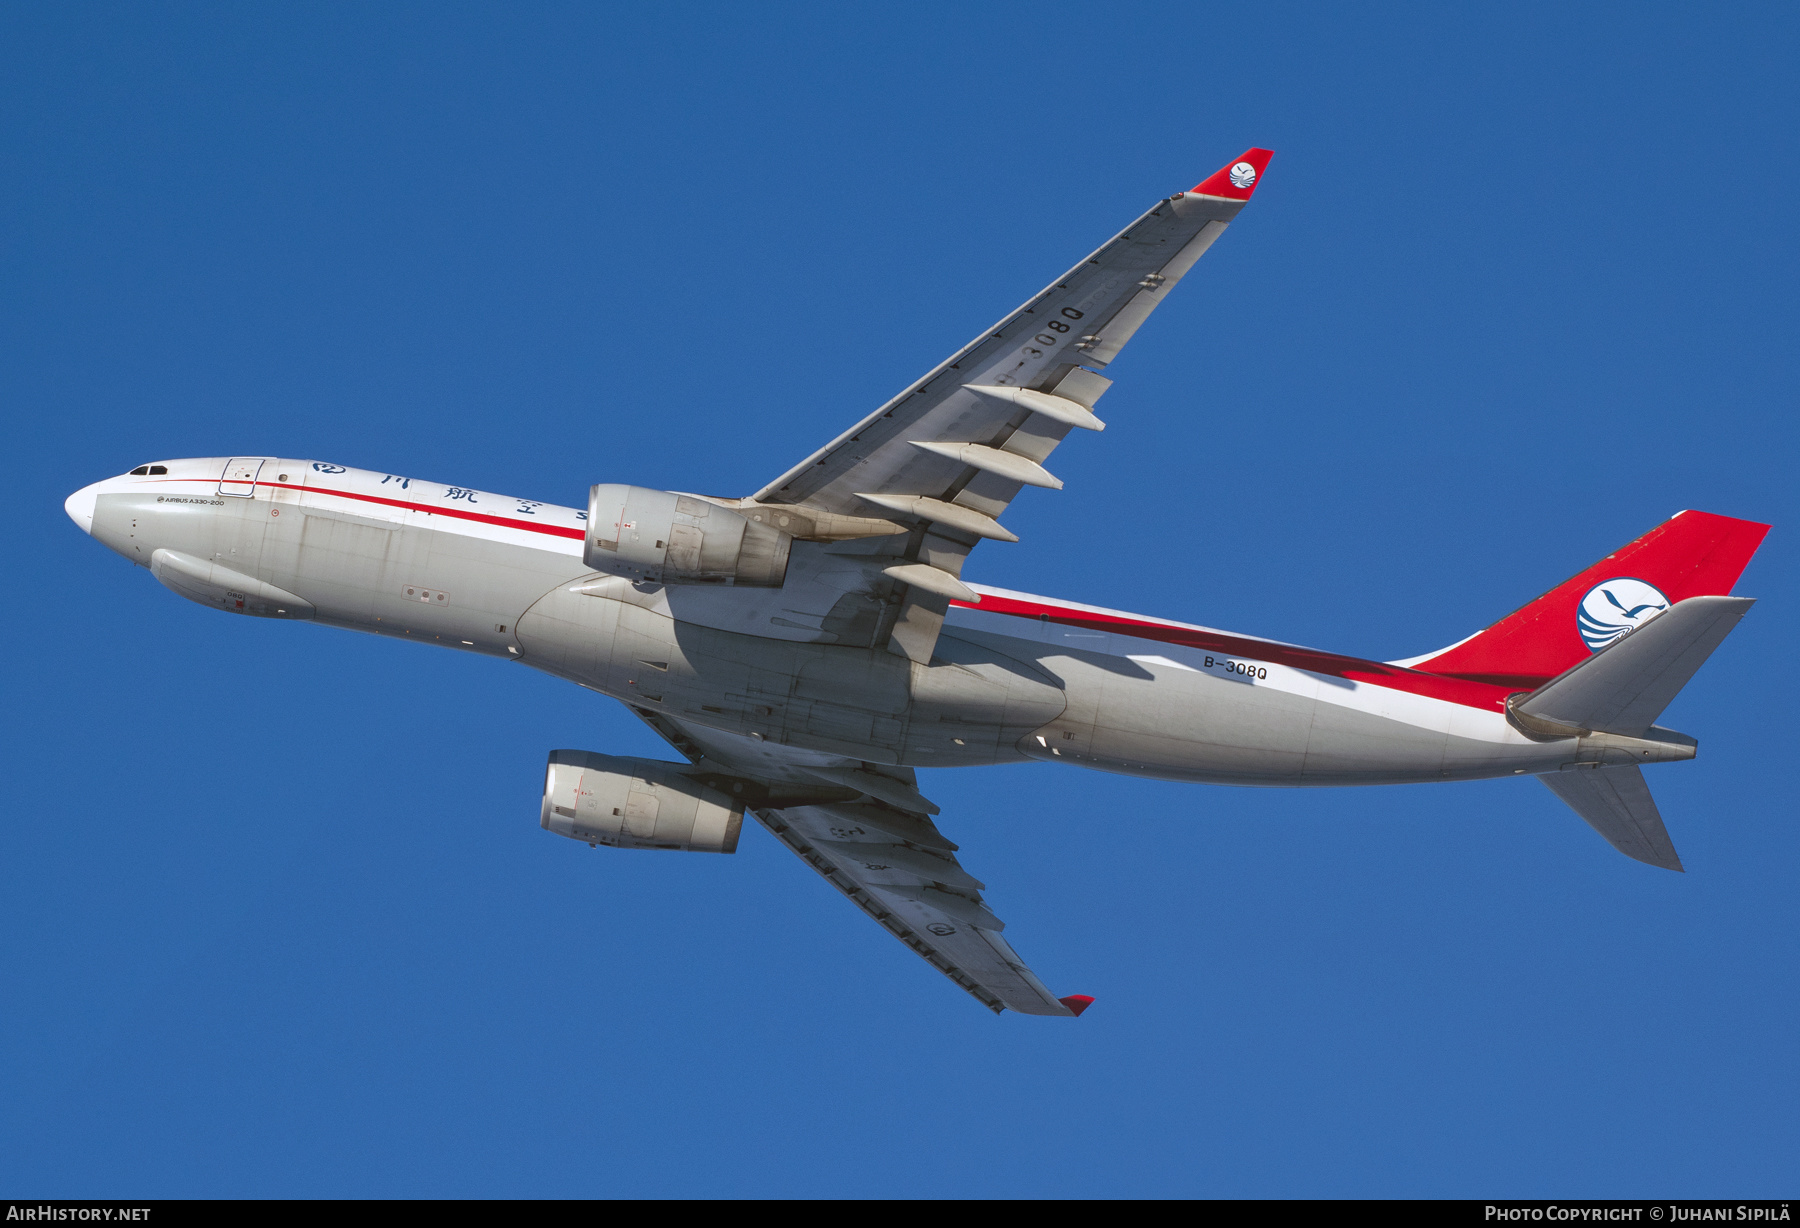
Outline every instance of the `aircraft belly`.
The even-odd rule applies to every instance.
[[[523,663],[594,689],[611,693],[611,664],[621,605],[570,592],[564,584],[539,597],[518,619],[516,633]]]
[[[1070,697],[1069,709],[1060,719],[1031,733],[1023,748],[1030,755],[1108,771],[1161,778],[1245,784],[1301,784],[1314,701],[1306,695],[1234,683],[1186,669],[1149,666],[1126,658],[1053,649],[1056,654],[1039,663],[1061,677]]]
[[[959,627],[945,629],[929,667],[882,649],[773,639],[676,620],[654,589],[640,591],[620,580],[596,595],[572,590],[595,577],[566,555],[414,526],[248,500],[157,515],[159,543],[228,564],[307,599],[326,623],[504,656],[515,647],[527,663],[635,705],[729,732],[848,759],[911,766],[960,766],[1039,758],[1158,778],[1261,785],[1328,785],[1470,778],[1545,769],[1551,752],[1514,734],[1498,716],[1274,666],[1251,678],[1162,655],[1133,656],[1082,650],[1071,636],[1054,643]]]
[[[1510,728],[1501,715],[1279,666],[1261,666],[1247,674],[1222,670],[1222,662],[1198,653],[1189,665],[1161,653],[1131,656],[1075,648],[1068,634],[1052,640],[1025,640],[959,627],[955,633],[1026,659],[1059,679],[1068,696],[1068,710],[1024,739],[1019,747],[1029,756],[1126,774],[1217,783],[1300,786],[1393,783],[1477,778],[1554,768],[1565,753],[1532,742]]]
[[[1025,758],[1016,745],[1032,731],[1064,714],[1069,698],[1060,680],[1040,668],[1027,657],[1007,652],[992,643],[996,639],[947,629],[939,635],[930,666],[911,666],[912,722],[908,763],[914,766],[950,766],[968,762],[1007,762]]]
[[[285,520],[280,531],[285,539],[270,555],[289,550],[292,563],[268,568],[272,573],[292,568],[293,587],[320,608],[319,622],[499,656],[514,655],[517,617],[549,585],[581,569],[564,556],[433,530],[303,511]]]
[[[1028,665],[946,634],[940,639],[940,655],[926,668],[887,650],[797,642],[731,632],[680,621],[631,598],[645,596],[627,586],[607,586],[627,600],[578,592],[566,584],[543,595],[518,622],[524,662],[650,711],[663,712],[694,724],[848,759],[899,765],[956,766],[1021,760],[1017,739],[1063,710],[1064,698],[1056,682]]]
[[[224,567],[302,598],[316,610],[314,621],[500,656],[513,656],[516,617],[550,585],[582,573],[581,564],[564,555],[375,519],[304,508],[287,499],[133,495],[106,495],[96,500],[95,535],[125,556],[146,565],[159,547]]]
[[[1409,724],[1375,713],[1322,702],[1318,704],[1307,742],[1304,772],[1310,783],[1336,784],[1439,777],[1444,767],[1448,737],[1446,731]]]
[[[295,591],[315,595],[307,597],[319,608],[321,619],[375,630],[385,603],[381,601],[389,575],[404,574],[410,551],[401,525],[385,526],[303,514],[298,515],[298,547],[296,559]]]
[[[1530,742],[1492,713],[1262,662],[1236,661],[1178,647],[1066,630],[1024,638],[961,625],[944,628],[929,666],[882,648],[778,639],[673,618],[667,589],[598,577],[566,553],[276,500],[108,495],[97,503],[93,532],[129,558],[134,545],[169,548],[222,565],[297,595],[317,608],[316,621],[495,655],[519,654],[528,664],[635,705],[757,740],[854,760],[910,766],[964,766],[1037,758],[1160,778],[1261,785],[1329,785],[1474,778],[1559,768],[1565,750]]]

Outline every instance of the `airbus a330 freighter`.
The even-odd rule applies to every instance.
[[[1020,959],[917,784],[915,769],[1042,760],[1162,779],[1260,786],[1356,785],[1536,775],[1622,853],[1655,866],[1681,868],[1639,768],[1695,756],[1695,740],[1652,723],[1752,603],[1729,594],[1768,526],[1694,511],[1680,513],[1494,625],[1448,648],[1406,661],[1381,662],[980,585],[963,577],[969,552],[984,541],[1016,542],[1000,517],[1024,488],[1062,489],[1046,462],[1071,432],[1098,432],[1108,365],[1249,201],[1272,155],[1254,148],[1190,191],[1165,198],[1040,293],[829,444],[746,499],[600,484],[579,509],[315,460],[244,456],[163,461],[83,488],[65,506],[80,527],[191,601],[242,615],[321,622],[516,661],[623,701],[687,760],[662,762],[573,750],[551,751],[541,806],[542,828],[594,846],[732,852],[746,811],[878,923],[994,1011],[1076,1016],[1092,999],[1052,994]]]

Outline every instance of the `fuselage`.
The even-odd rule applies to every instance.
[[[235,612],[300,619],[513,660],[645,709],[732,735],[832,757],[917,767],[964,766],[1040,759],[1157,778],[1255,785],[1345,785],[1467,779],[1554,771],[1570,762],[1611,761],[1590,739],[1532,739],[1506,719],[1506,687],[1434,677],[1398,666],[977,585],[980,604],[955,603],[929,666],[885,650],[837,644],[816,617],[748,617],[730,587],[639,584],[593,572],[584,563],[585,511],[318,461],[270,458],[205,458],[162,462],[85,488],[68,499],[67,511],[90,534],[190,599]]]

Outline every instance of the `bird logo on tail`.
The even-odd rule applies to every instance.
[[[1582,639],[1591,651],[1597,653],[1669,607],[1668,598],[1654,586],[1635,578],[1621,577],[1604,581],[1593,588],[1583,597],[1577,609],[1577,624]]]

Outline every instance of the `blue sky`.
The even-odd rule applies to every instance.
[[[0,1192],[10,1195],[1785,1196],[1800,1172],[1791,724],[1794,668],[1796,16],[1792,6],[605,6],[12,6],[0,15],[0,373],[14,498],[3,528],[20,632],[7,674],[0,857]],[[244,452],[319,458],[574,504],[596,480],[748,494],[895,392],[1157,200],[1254,145],[1277,151],[1253,204],[1109,372],[1108,431],[1058,451],[1064,493],[1028,492],[1007,517],[1022,543],[981,548],[974,580],[1385,658],[1456,641],[1684,507],[1774,523],[1739,591],[1764,599],[1664,719],[1701,739],[1700,759],[1649,773],[1688,874],[1626,861],[1533,781],[1334,791],[1253,791],[1147,782],[1039,765],[924,776],[1016,946],[1055,989],[1100,999],[1080,1022],[990,1016],[869,923],[759,830],[729,859],[591,851],[536,827],[544,752],[667,753],[622,707],[522,668],[343,633],[208,614],[79,534],[60,510],[68,491],[150,459]]]

